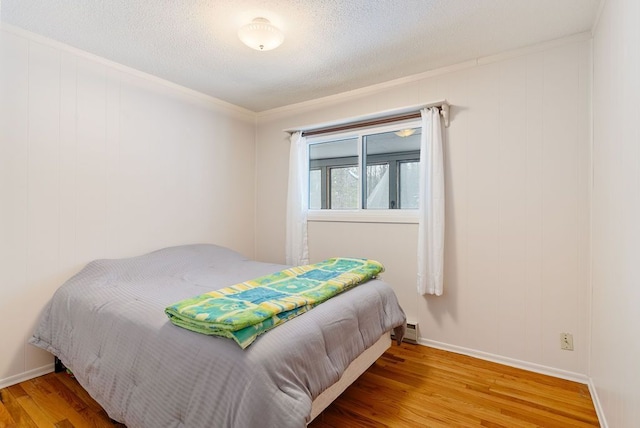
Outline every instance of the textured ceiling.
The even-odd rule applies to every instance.
[[[591,30],[601,0],[118,0],[1,0],[0,21],[50,38],[257,112],[355,89],[461,62]],[[279,49],[267,52],[255,51],[243,45],[237,37],[237,28],[258,16],[265,17],[282,29],[286,39]]]

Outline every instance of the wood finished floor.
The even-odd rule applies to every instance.
[[[313,428],[338,427],[522,427],[590,427],[599,426],[593,404],[586,385],[529,372],[465,356],[418,345],[402,344],[391,348],[309,426]],[[52,373],[0,390],[0,427],[101,427],[116,428],[125,426],[112,423],[104,411],[75,380],[62,373]]]

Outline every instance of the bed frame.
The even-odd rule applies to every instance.
[[[312,403],[311,417],[309,423],[312,421],[324,410],[380,357],[391,345],[390,333],[388,332],[381,336],[378,340],[355,359],[347,368],[339,380],[320,394]]]

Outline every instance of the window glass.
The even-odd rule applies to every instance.
[[[367,191],[366,208],[371,209],[389,209],[389,166],[388,162],[383,164],[367,164]]]
[[[310,161],[328,161],[339,162],[345,159],[351,159],[351,163],[355,159],[357,165],[358,147],[358,138],[349,138],[340,140],[319,143],[310,145],[309,152]]]
[[[366,193],[367,197],[364,209],[389,209],[410,208],[414,207],[399,202],[400,183],[399,170],[399,165],[403,162],[414,160],[419,161],[420,139],[420,128],[402,128],[391,131],[376,133],[372,132],[363,136],[364,151],[367,167]],[[407,186],[412,184],[407,180],[416,179],[417,177],[406,177]]]
[[[322,173],[321,169],[311,169],[309,177],[309,209],[317,210],[322,208],[322,194],[321,185]]]
[[[417,209],[418,195],[418,172],[419,168],[421,128],[414,122],[409,126],[405,124],[389,125],[354,131],[347,137],[338,137],[334,140],[314,142],[310,139],[309,154],[309,209],[355,210],[362,209],[386,210],[391,209]],[[361,166],[367,174],[360,174]]]
[[[400,184],[399,188],[400,194],[400,208],[405,209],[418,209],[419,196],[419,162],[400,162]]]
[[[357,209],[359,185],[358,138],[349,138],[332,141],[312,144],[309,147],[309,209]]]
[[[330,169],[331,184],[330,195],[331,193],[330,209],[358,209],[358,189],[359,179],[357,166],[348,166],[346,167],[334,167]]]

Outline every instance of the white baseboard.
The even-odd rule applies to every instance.
[[[589,378],[588,386],[589,388],[590,394],[592,398],[596,412],[601,428],[609,428],[605,417],[604,410],[598,396],[596,388],[593,382],[593,379]]]
[[[21,373],[20,374],[8,377],[9,378],[0,379],[0,389],[17,384],[19,383],[54,371],[54,364],[52,363],[47,365]]]
[[[594,405],[601,428],[608,428],[602,405],[600,401],[594,384],[592,378],[586,375],[537,364],[510,358],[471,349],[448,344],[422,338],[418,338],[418,343],[427,346],[473,357],[542,374],[560,378],[584,384],[588,386]]]
[[[466,355],[489,361],[538,373],[568,380],[589,385],[589,377],[583,374],[573,372],[515,359],[476,350],[448,344],[422,338],[418,338],[419,344],[460,354]]]

